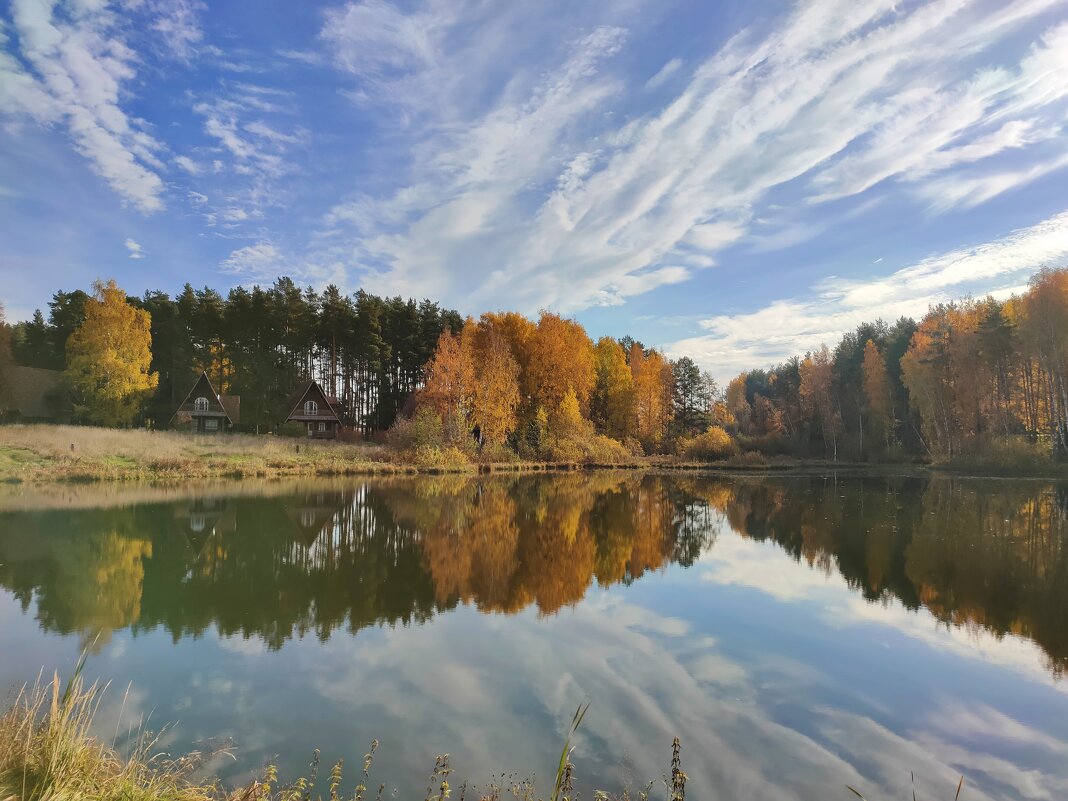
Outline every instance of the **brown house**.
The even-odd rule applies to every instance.
[[[188,428],[199,433],[215,433],[232,430],[239,421],[240,397],[233,395],[220,395],[216,393],[206,372],[202,372],[190,392],[171,418],[170,427]]]
[[[71,420],[72,406],[64,384],[64,375],[62,371],[20,366],[10,366],[4,370],[0,387],[0,421],[6,422],[41,423],[65,423]]]
[[[340,413],[340,405],[337,399],[328,397],[316,381],[312,380],[306,383],[293,396],[287,406],[288,413],[284,422],[298,422],[304,424],[308,438],[323,439],[335,439],[341,426]]]

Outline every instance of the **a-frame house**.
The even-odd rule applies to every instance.
[[[284,422],[299,422],[305,426],[307,437],[317,439],[335,439],[341,426],[340,405],[336,398],[329,398],[315,380],[310,380],[303,385],[291,398],[286,408],[286,415]]]
[[[239,422],[240,396],[217,394],[206,372],[202,372],[185,399],[175,412],[170,421],[170,427],[189,428],[199,433],[217,433],[231,430]]]

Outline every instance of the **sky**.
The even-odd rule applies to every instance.
[[[687,354],[721,378],[829,344],[861,321],[922,315],[930,304],[960,297],[1019,293],[1036,270],[1068,264],[1068,0],[806,0],[797,3],[730,0],[435,0],[299,3],[283,0],[1,0],[0,19],[0,297],[9,320],[26,319],[58,289],[88,288],[94,279],[113,277],[130,293],[271,283],[281,273],[305,284],[437,300],[462,312],[551,309],[579,319],[593,336],[629,334],[676,357]]]

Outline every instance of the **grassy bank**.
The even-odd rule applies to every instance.
[[[529,461],[510,453],[508,459],[462,453],[453,448],[406,448],[383,444],[318,441],[269,435],[200,436],[177,432],[48,425],[0,425],[0,484],[30,484],[113,481],[119,482],[168,483],[225,479],[264,479],[418,474],[425,473],[526,472],[575,469],[632,469],[747,472],[865,471],[921,471],[932,469],[960,474],[1017,477],[1068,478],[1068,466],[1012,454],[998,454],[935,465],[881,463],[834,462],[823,459],[797,459],[783,456],[765,457],[751,450],[713,461],[671,456],[637,457],[591,453],[579,461]]]
[[[273,766],[267,765],[261,776],[236,789],[200,776],[210,754],[196,753],[177,758],[162,752],[157,740],[142,734],[128,753],[121,753],[114,745],[93,736],[93,723],[104,690],[99,685],[84,686],[78,670],[72,680],[62,687],[59,677],[23,690],[0,719],[0,799],[7,801],[239,801],[358,801],[396,797],[389,784],[372,778],[372,767],[378,743],[373,741],[356,775],[345,771],[342,760],[320,771],[318,751],[314,754],[309,775],[285,783]],[[585,706],[576,711],[558,763],[548,775],[555,776],[554,785],[542,792],[530,781],[495,779],[481,786],[455,780],[448,754],[435,758],[425,801],[444,801],[450,797],[494,801],[506,797],[522,801],[570,801],[574,796],[571,740],[585,713]],[[682,771],[678,738],[674,740],[669,773],[664,774],[664,794],[669,801],[684,801],[687,777]],[[630,799],[628,792],[618,795],[597,791],[595,799]],[[645,801],[650,797],[651,783],[633,801]]]
[[[263,478],[411,474],[415,473],[531,471],[585,467],[641,468],[648,461],[640,459],[588,463],[527,461],[516,458],[506,461],[472,461],[454,449],[426,451],[376,444],[310,440],[269,435],[198,436],[179,432],[113,429],[76,426],[32,425],[0,425],[0,482],[95,481],[151,481],[162,482],[226,478]]]

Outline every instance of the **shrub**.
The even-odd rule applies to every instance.
[[[1025,437],[1016,436],[976,440],[961,454],[951,460],[950,464],[955,467],[982,470],[986,469],[1019,473],[1046,472],[1053,466],[1048,444],[1033,442]]]
[[[729,463],[734,466],[743,467],[758,467],[767,465],[768,461],[764,454],[754,450],[750,450],[734,456],[729,459]]]
[[[780,432],[754,436],[738,435],[737,440],[737,447],[743,451],[758,451],[766,455],[785,455],[791,453],[791,444],[788,438]]]
[[[703,434],[694,437],[681,439],[677,445],[677,451],[679,455],[687,458],[712,461],[727,458],[737,453],[737,446],[730,436],[722,427],[713,425]]]
[[[484,463],[514,463],[520,461],[520,456],[514,449],[507,445],[502,443],[486,443],[478,453],[478,461]]]
[[[439,448],[445,444],[444,435],[444,428],[440,416],[433,410],[425,406],[417,410],[415,415],[410,418],[399,418],[389,430],[389,443],[402,450],[407,451],[414,450],[424,447]]]

